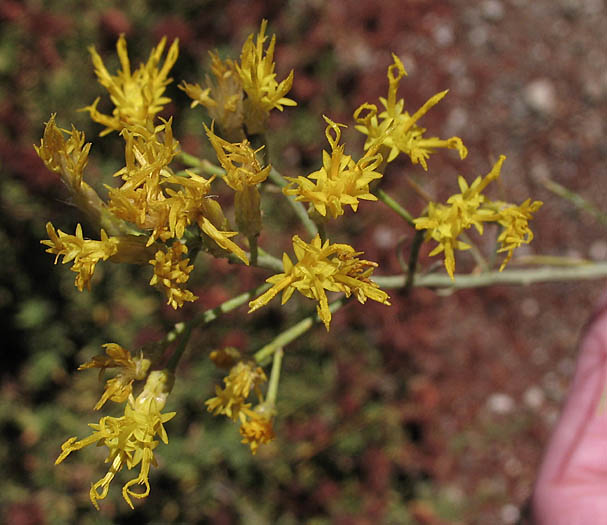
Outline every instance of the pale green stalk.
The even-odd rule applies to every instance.
[[[578,208],[588,212],[594,216],[603,226],[607,227],[607,215],[598,209],[592,204],[577,193],[574,192],[554,181],[548,178],[541,178],[540,181],[542,185],[555,194],[573,203]]]
[[[401,217],[411,226],[415,228],[414,220],[411,214],[403,207],[399,204],[390,196],[382,189],[376,189],[376,195],[380,201],[384,202],[386,205]]]
[[[275,406],[282,363],[284,352],[282,348],[278,348],[275,352],[273,358],[273,364],[269,381],[267,394],[266,398],[266,402],[269,406],[273,407]]]
[[[270,357],[280,348],[282,348],[302,335],[316,323],[322,322],[316,313],[305,318],[278,335],[276,338],[256,352],[253,357],[257,363],[263,366],[267,363]],[[329,309],[333,314],[342,307],[347,300],[344,296],[342,298],[334,302],[329,305]]]
[[[576,267],[549,267],[529,269],[494,271],[473,275],[456,274],[453,282],[447,274],[415,275],[413,281],[413,286],[417,287],[461,289],[483,287],[502,284],[511,285],[528,285],[543,282],[552,282],[573,281],[591,279],[599,279],[607,277],[607,263],[594,263],[581,265]],[[373,276],[373,280],[383,289],[394,289],[403,287],[406,282],[406,275],[396,275],[394,276]]]
[[[305,207],[301,202],[295,200],[295,197],[290,196],[286,196],[289,203],[300,220],[310,235],[315,237],[318,232],[318,229],[315,223],[311,220]],[[272,168],[269,177],[275,184],[282,188],[286,186],[288,183],[280,173],[276,169]]]
[[[200,325],[207,324],[215,320],[224,314],[233,310],[269,289],[271,285],[264,283],[256,288],[232,298],[212,309],[207,310],[193,317],[190,321],[183,323],[177,323],[171,332],[166,336],[165,341],[169,343],[181,336],[180,342],[168,361],[167,368],[174,372],[186,348],[193,330]]]

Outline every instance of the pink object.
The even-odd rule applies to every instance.
[[[607,525],[607,302],[606,299],[591,320],[582,339],[575,375],[567,401],[550,441],[541,466],[532,498],[533,513],[536,525]]]

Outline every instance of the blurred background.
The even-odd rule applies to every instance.
[[[99,415],[91,410],[102,389],[94,372],[75,372],[76,367],[113,341],[132,349],[161,339],[174,323],[255,286],[269,275],[265,270],[236,268],[203,255],[191,281],[200,300],[175,313],[149,285],[148,268],[98,264],[91,293],[78,293],[68,267],[56,265],[40,244],[47,221],[70,233],[81,220],[57,177],[46,170],[33,151],[52,112],[64,129],[73,124],[93,142],[87,182],[100,189],[123,164],[123,145],[115,134],[99,139],[101,128],[77,110],[105,93],[95,80],[87,47],[94,45],[112,73],[116,71],[115,43],[120,33],[126,34],[132,66],[136,68],[162,36],[180,39],[180,56],[166,94],[173,99],[162,115],[174,115],[174,127],[185,151],[201,156],[210,152],[201,128],[208,117],[200,107],[191,110],[178,81],[201,82],[207,70],[209,49],[236,58],[244,39],[267,17],[270,33],[277,33],[276,61],[279,79],[296,70],[291,96],[300,104],[272,117],[269,139],[273,164],[287,177],[317,170],[325,144],[323,114],[350,125],[355,107],[387,94],[386,70],[394,51],[408,70],[399,92],[412,112],[433,94],[449,88],[449,95],[420,122],[432,136],[460,136],[470,151],[464,162],[452,151],[440,151],[429,159],[429,172],[404,162],[389,165],[384,188],[416,215],[425,204],[407,181],[407,176],[438,201],[457,191],[457,174],[469,179],[486,174],[500,153],[508,156],[493,197],[519,203],[529,197],[545,201],[531,225],[537,238],[517,256],[538,254],[604,260],[607,256],[605,231],[594,217],[549,192],[542,183],[549,177],[603,209],[607,198],[605,119],[607,112],[607,12],[603,0],[344,0],[132,2],[56,0],[1,1],[0,6],[0,301],[3,346],[0,385],[0,521],[13,525],[83,523],[341,524],[510,524],[521,519],[542,453],[574,369],[579,335],[605,285],[604,281],[493,287],[452,293],[416,289],[406,298],[392,291],[393,306],[351,304],[334,316],[330,334],[318,326],[287,348],[278,399],[277,439],[252,457],[233,424],[207,413],[203,404],[221,378],[206,356],[211,349],[230,344],[251,353],[313,309],[312,303],[294,298],[284,309],[276,302],[249,318],[244,307],[194,334],[167,408],[179,412],[167,426],[169,445],[158,447],[159,467],[151,473],[152,495],[131,512],[119,492],[128,475],[119,475],[97,513],[88,499],[89,484],[105,474],[105,449],[82,450],[54,468],[61,443],[70,436],[84,437]],[[381,266],[377,274],[400,274],[394,246],[412,231],[382,204],[366,203],[331,230],[340,242],[350,242]],[[268,223],[259,244],[278,257],[299,225],[281,199],[268,190],[262,199]],[[350,154],[360,151],[361,139],[351,127],[343,133]],[[457,260],[458,272],[474,270],[473,260],[463,253]],[[480,248],[489,254],[496,232],[477,240]],[[433,264],[423,247],[422,265]],[[117,416],[119,406],[103,412]]]

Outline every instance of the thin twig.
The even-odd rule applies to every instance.
[[[549,267],[529,269],[516,269],[501,271],[493,271],[474,275],[456,274],[453,281],[448,275],[442,274],[416,275],[413,280],[413,286],[417,287],[438,288],[448,288],[459,289],[483,287],[497,285],[527,285],[544,282],[557,282],[607,278],[607,263],[595,263],[573,267]],[[372,280],[385,289],[394,289],[403,287],[406,282],[406,275],[396,275],[392,276],[374,276]]]

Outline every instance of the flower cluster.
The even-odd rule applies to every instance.
[[[111,116],[100,113],[96,108],[101,100],[99,96],[91,105],[84,108],[94,121],[107,127],[100,134],[105,135],[114,131],[120,132],[124,129],[132,129],[138,126],[149,130],[154,128],[154,118],[171,99],[163,95],[166,87],[172,80],[168,76],[178,57],[178,39],[174,40],[169,49],[163,65],[159,68],[166,44],[166,37],[161,40],[157,47],[153,49],[146,64],[142,64],[135,72],[131,72],[125,37],[121,35],[117,43],[117,53],[122,68],[114,77],[108,72],[101,58],[93,46],[89,48],[97,77],[99,82],[108,92],[115,106]]]
[[[283,253],[283,262],[284,272],[271,277],[266,281],[274,285],[269,290],[249,303],[249,312],[253,312],[267,303],[282,291],[282,304],[286,303],[296,290],[303,295],[318,302],[317,311],[328,332],[331,318],[326,291],[344,292],[347,297],[353,294],[362,304],[368,298],[386,305],[390,305],[388,294],[382,290],[369,278],[373,271],[377,267],[377,263],[356,258],[363,252],[357,252],[347,244],[331,244],[328,239],[323,243],[318,235],[308,244],[296,235],[292,239],[297,262],[293,263],[287,254]]]
[[[426,230],[425,238],[435,240],[439,245],[430,253],[430,257],[444,251],[444,265],[450,277],[454,279],[455,263],[454,250],[468,250],[471,246],[457,238],[467,229],[474,226],[481,235],[483,232],[483,223],[496,222],[504,228],[497,240],[501,245],[497,252],[508,252],[501,266],[501,272],[512,256],[514,249],[524,243],[529,243],[533,237],[527,221],[532,218],[532,214],[539,209],[542,204],[539,200],[532,203],[529,199],[519,206],[499,201],[491,201],[482,193],[490,182],[495,180],[499,177],[504,158],[503,154],[485,177],[477,177],[470,186],[461,175],[458,182],[461,193],[455,194],[448,198],[447,204],[429,202],[427,216],[415,219],[415,225],[418,230]]]
[[[89,436],[80,440],[73,436],[63,443],[61,453],[54,464],[60,464],[73,452],[92,444],[108,447],[108,454],[105,462],[111,464],[108,473],[91,486],[89,496],[94,506],[99,509],[98,500],[104,499],[108,494],[110,484],[118,472],[125,466],[130,470],[139,466],[140,470],[138,475],[123,485],[122,494],[126,502],[133,508],[132,497],[139,499],[147,497],[150,491],[149,478],[150,467],[158,465],[153,452],[159,443],[156,436],[166,444],[168,439],[164,424],[175,416],[175,412],[162,413],[174,381],[172,373],[165,370],[147,373],[151,362],[141,354],[137,357],[133,358],[128,351],[113,343],[105,345],[107,356],[96,356],[90,361],[82,365],[79,369],[100,368],[102,373],[107,368],[116,367],[120,370],[116,377],[106,382],[105,392],[94,409],[99,409],[108,399],[118,403],[127,401],[124,408],[124,415],[120,417],[105,416],[100,419],[98,424],[89,424],[94,432]],[[142,380],[148,377],[141,392],[135,399],[132,393],[132,385],[135,380]],[[144,485],[144,491],[132,490],[133,485]]]
[[[258,134],[264,131],[270,111],[275,108],[281,111],[287,106],[295,106],[296,102],[284,96],[290,91],[293,81],[293,71],[281,82],[276,81],[275,64],[273,58],[276,38],[274,34],[265,52],[267,20],[263,20],[256,38],[251,34],[243,45],[239,63],[229,59],[222,61],[216,53],[211,53],[213,81],[207,76],[205,88],[198,84],[189,84],[184,81],[180,87],[193,99],[192,106],[200,104],[207,108],[211,116],[219,125],[228,138],[235,140],[242,136],[244,124],[249,135]]]
[[[365,151],[378,146],[387,163],[391,162],[401,153],[408,155],[413,164],[420,163],[427,171],[427,159],[435,148],[443,148],[456,149],[463,160],[467,155],[467,150],[459,137],[452,137],[446,140],[435,137],[428,138],[424,137],[425,129],[417,125],[417,121],[422,117],[447,94],[447,91],[440,92],[432,97],[419,109],[411,116],[404,108],[404,99],[397,99],[397,91],[401,78],[407,74],[400,59],[393,54],[393,63],[388,69],[389,90],[387,99],[381,97],[380,102],[385,109],[379,113],[376,105],[367,103],[362,104],[354,113],[354,117],[357,123],[356,129],[368,137],[364,145]]]
[[[271,165],[262,168],[256,155],[262,148],[258,150],[253,150],[248,140],[244,140],[239,143],[231,143],[216,135],[212,130],[205,126],[205,131],[221,165],[226,172],[223,178],[224,182],[235,192],[235,216],[238,230],[248,238],[256,237],[260,234],[262,227],[262,221],[260,201],[260,194],[256,186],[265,181],[270,173]]]
[[[147,63],[131,74],[125,40],[121,37],[116,45],[122,69],[114,76],[109,75],[98,54],[92,49],[93,60],[99,81],[108,91],[116,107],[111,116],[101,114],[96,109],[99,99],[87,108],[93,120],[107,126],[101,135],[118,130],[125,141],[125,165],[113,175],[121,180],[120,186],[109,188],[107,203],[82,179],[91,144],[85,144],[84,134],[74,128],[70,133],[57,127],[54,114],[48,122],[40,145],[36,150],[49,169],[59,174],[68,187],[75,204],[82,209],[93,224],[102,226],[100,240],[85,239],[79,224],[74,235],[67,234],[49,224],[47,228],[50,239],[41,242],[49,247],[48,252],[63,256],[63,263],[73,261],[72,270],[77,273],[76,284],[79,290],[90,286],[96,263],[102,260],[152,265],[154,273],[150,283],[165,293],[168,304],[177,309],[197,297],[185,287],[192,269],[187,256],[186,236],[191,243],[219,256],[233,255],[248,265],[248,255],[231,238],[238,234],[232,231],[220,205],[209,195],[212,180],[187,170],[178,177],[169,165],[181,149],[172,132],[172,120],[156,119],[156,115],[170,99],[162,94],[170,80],[168,74],[177,57],[178,45],[176,40],[171,46],[164,64],[160,67],[165,39],[153,50]],[[186,231],[192,225],[198,226],[193,232]],[[259,206],[259,198],[249,207]]]
[[[274,411],[270,403],[265,402],[260,386],[267,378],[262,368],[251,362],[240,360],[230,368],[229,375],[224,377],[225,388],[215,387],[215,396],[205,402],[207,409],[215,415],[224,415],[234,421],[240,422],[240,431],[242,438],[242,443],[249,444],[252,453],[255,454],[260,445],[270,442],[274,437],[272,422]],[[247,400],[252,391],[256,394],[258,402],[255,408]],[[216,359],[220,357],[216,351]]]
[[[119,370],[116,376],[106,381],[106,386],[103,395],[93,409],[98,410],[109,400],[119,403],[126,401],[129,396],[132,392],[132,385],[135,380],[142,380],[146,377],[151,364],[150,360],[144,357],[141,351],[137,357],[132,357],[129,351],[117,344],[113,343],[109,343],[102,345],[106,350],[106,356],[100,355],[95,356],[89,361],[79,366],[78,370],[83,370],[93,368],[99,368],[100,379],[107,368],[116,368]]]
[[[150,282],[150,284],[164,290],[168,300],[168,304],[175,308],[181,307],[186,301],[193,301],[198,298],[190,291],[183,288],[183,284],[188,281],[189,275],[193,269],[193,265],[189,265],[189,258],[182,258],[187,252],[187,247],[179,242],[175,242],[166,251],[160,250],[156,251],[155,258],[149,262],[154,267],[154,274]]]
[[[282,189],[285,194],[295,196],[298,201],[309,202],[316,212],[323,217],[337,218],[345,213],[343,207],[349,205],[353,211],[357,211],[359,200],[367,200],[376,201],[377,197],[371,193],[369,185],[372,181],[381,178],[382,174],[375,171],[382,162],[382,155],[375,153],[375,147],[368,150],[358,162],[354,162],[351,156],[344,154],[344,145],[339,145],[342,124],[337,124],[325,116],[325,120],[328,125],[325,132],[328,141],[331,147],[331,154],[323,150],[323,167],[305,177],[286,177],[290,182],[289,186]]]
[[[282,177],[269,163],[265,134],[270,111],[297,104],[286,96],[293,82],[293,72],[278,82],[274,64],[275,35],[268,40],[265,19],[256,35],[251,33],[242,47],[239,60],[223,59],[211,51],[211,75],[201,84],[180,84],[193,103],[205,107],[213,122],[203,126],[217,162],[195,158],[183,152],[173,133],[173,119],[158,116],[170,100],[165,94],[178,53],[177,39],[168,47],[164,37],[152,51],[146,63],[132,72],[124,36],[116,44],[121,69],[112,76],[94,48],[90,49],[96,76],[115,106],[110,115],[98,111],[99,97],[85,109],[94,121],[104,126],[101,136],[117,131],[124,145],[124,159],[104,200],[84,179],[91,147],[81,131],[60,129],[51,115],[36,151],[46,166],[63,180],[75,205],[83,212],[100,239],[87,239],[79,222],[73,236],[47,223],[48,240],[40,241],[56,259],[72,265],[77,289],[90,289],[96,266],[101,261],[144,265],[151,271],[150,285],[161,292],[174,310],[199,298],[187,287],[200,251],[235,262],[275,269],[260,295],[244,294],[211,311],[215,317],[249,301],[249,314],[268,304],[280,292],[283,305],[297,292],[316,303],[317,314],[328,332],[333,314],[344,300],[329,304],[330,293],[339,293],[365,303],[368,299],[389,306],[391,297],[370,278],[379,264],[363,259],[353,245],[331,241],[326,230],[330,221],[358,211],[360,202],[383,200],[418,230],[409,267],[414,269],[422,236],[438,243],[430,255],[444,252],[445,269],[454,279],[455,251],[471,248],[460,237],[472,226],[482,233],[486,222],[499,224],[498,252],[506,254],[500,269],[511,259],[514,249],[534,238],[528,223],[542,203],[529,199],[519,205],[488,199],[483,193],[490,182],[497,179],[505,157],[501,156],[488,175],[469,184],[460,176],[459,191],[443,204],[430,201],[423,216],[414,219],[378,188],[387,166],[401,153],[427,171],[429,155],[439,148],[455,149],[463,159],[468,153],[460,138],[427,137],[418,121],[447,94],[446,90],[435,95],[410,115],[397,95],[400,80],[407,74],[397,55],[387,70],[388,96],[380,99],[381,108],[366,102],[354,111],[355,129],[367,136],[362,154],[353,157],[342,142],[342,125],[324,116],[329,151],[323,151],[321,167],[305,176]],[[105,355],[97,355],[78,369],[115,370],[94,408],[99,411],[108,401],[125,404],[122,417],[102,417],[87,439],[68,438],[56,463],[60,463],[71,453],[94,443],[108,448],[109,472],[91,487],[90,498],[94,506],[108,494],[110,483],[120,470],[139,467],[139,474],[123,486],[122,496],[132,508],[132,498],[145,498],[150,492],[149,471],[156,462],[154,452],[159,442],[168,442],[164,426],[176,413],[162,413],[173,384],[173,375],[199,317],[179,326],[161,343],[165,350],[174,334],[180,339],[162,372],[140,352],[136,357],[116,343],[105,344]],[[297,323],[248,359],[232,347],[211,352],[211,361],[229,371],[204,405],[214,415],[223,415],[239,425],[242,441],[255,454],[260,446],[273,440],[277,389],[284,346],[300,334]],[[295,261],[285,252],[281,261],[258,247],[263,226],[262,197],[268,179],[284,188],[275,194],[288,198],[308,231],[309,241],[295,234],[292,238]],[[234,228],[212,189],[223,182],[233,191]],[[262,367],[271,356],[273,363],[269,381]],[[176,159],[192,169],[175,170],[172,165]],[[134,394],[135,383],[146,381],[138,396]],[[414,271],[409,272],[407,286],[412,282]]]

